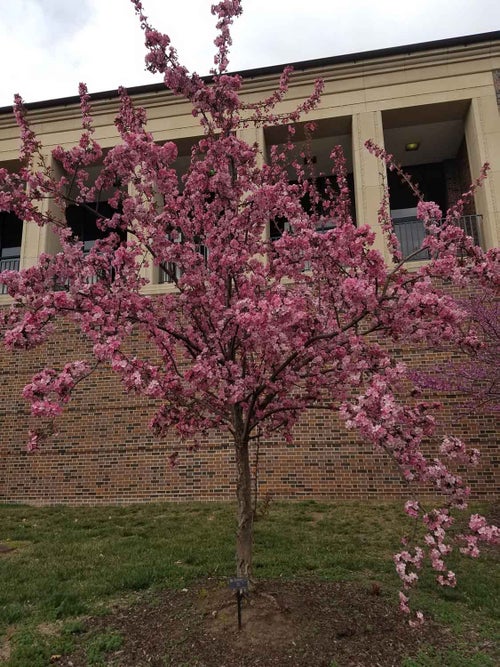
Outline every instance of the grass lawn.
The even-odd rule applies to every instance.
[[[74,508],[62,507],[37,508],[15,505],[0,505],[0,544],[14,549],[0,553],[0,652],[4,646],[3,665],[10,667],[43,667],[50,664],[50,656],[70,652],[81,629],[81,618],[106,614],[115,600],[134,599],[141,590],[179,589],[210,577],[221,578],[233,575],[235,519],[232,504],[194,503],[188,504],[156,504],[119,507]],[[297,503],[272,503],[266,516],[255,524],[255,576],[260,579],[352,581],[377,582],[396,604],[397,580],[391,558],[409,524],[401,511],[403,502],[342,502],[323,504],[310,501]],[[443,655],[430,646],[405,662],[405,667],[469,665],[487,666],[496,664],[493,654],[498,628],[499,579],[495,552],[488,550],[478,561],[461,557],[450,561],[460,583],[456,589],[437,589],[430,578],[423,580],[418,595],[418,607],[449,629],[458,647]],[[102,665],[107,652],[121,646],[121,635],[110,633],[88,638],[88,664]],[[461,636],[468,639],[461,648]]]

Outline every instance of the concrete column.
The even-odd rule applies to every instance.
[[[257,164],[260,168],[265,161],[265,148],[266,150],[264,131],[262,127],[249,126],[249,127],[241,129],[237,131],[237,137],[250,145],[257,144],[259,151],[257,158]]]
[[[20,268],[25,269],[37,264],[40,253],[57,253],[60,249],[59,240],[48,224],[40,228],[35,222],[24,222],[21,250]],[[49,213],[56,219],[63,215],[59,208],[52,199],[46,198],[38,203],[39,209],[42,213]],[[46,163],[50,165],[56,178],[63,174],[60,165],[53,159],[51,154],[47,153],[45,156]]]
[[[384,192],[384,187],[386,180],[386,174],[385,165],[379,160],[368,152],[364,145],[365,141],[370,139],[380,146],[384,146],[382,115],[380,111],[356,113],[352,118],[352,132],[353,164],[357,226],[367,224],[371,226],[376,235],[374,247],[381,252],[387,262],[390,260],[382,230],[377,221],[378,211]]]
[[[145,290],[149,291],[150,286],[159,283],[159,268],[153,264],[153,259],[150,253],[144,247],[144,259],[145,263],[140,267],[140,276],[146,279],[148,284],[146,285]],[[128,195],[132,197],[136,195],[137,193],[136,189],[133,183],[128,183]],[[128,234],[128,240],[135,241],[138,239],[132,234]],[[159,194],[156,194],[156,199],[159,203],[161,199]]]
[[[262,167],[265,162],[266,152],[266,148],[264,131],[262,127],[249,126],[248,128],[244,128],[237,131],[238,138],[246,142],[247,144],[252,145],[257,144],[259,150],[256,158],[257,166]],[[269,239],[270,233],[269,224],[267,224],[262,238]]]
[[[481,237],[484,247],[488,249],[499,246],[500,234],[500,128],[498,120],[499,112],[494,94],[472,99],[468,114],[465,123],[465,132],[471,175],[473,179],[477,177],[482,165],[488,161],[490,168],[487,179],[475,195],[475,204],[477,213],[483,215],[483,220]]]

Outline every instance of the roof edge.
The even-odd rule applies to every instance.
[[[306,70],[359,61],[422,52],[430,50],[466,46],[500,40],[500,30],[488,32],[462,36],[372,50],[344,54],[333,56],[242,70],[230,73],[240,75],[243,79],[247,79],[280,73],[284,67],[290,65],[296,70]],[[64,97],[25,103],[26,109],[31,110],[50,108],[75,104],[79,104],[79,95]],[[164,83],[154,83],[130,87],[126,89],[131,96],[160,92],[165,89]],[[117,89],[90,93],[90,101],[96,101],[119,98]],[[12,112],[12,105],[0,107],[0,115]],[[209,82],[214,78],[211,74],[201,77],[204,81]]]

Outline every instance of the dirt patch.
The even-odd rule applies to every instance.
[[[15,626],[9,626],[6,631],[4,637],[0,639],[0,664],[9,660],[11,653],[11,639],[14,634],[15,630]]]
[[[40,623],[37,627],[37,631],[41,634],[48,637],[56,636],[60,633],[62,625],[62,621],[57,621],[59,622],[49,623],[48,622]]]
[[[9,546],[5,544],[0,543],[0,554],[5,554],[11,552],[15,550],[15,547]]]
[[[377,586],[351,583],[307,582],[263,582],[251,599],[243,601],[243,629],[238,633],[235,599],[224,583],[211,580],[185,591],[167,591],[126,608],[115,608],[110,615],[87,620],[84,633],[78,640],[82,645],[70,656],[63,656],[56,664],[67,667],[82,667],[86,666],[85,643],[98,633],[114,632],[122,634],[123,642],[120,649],[107,655],[107,664],[123,667],[181,667],[329,667],[333,665],[341,667],[392,667],[401,664],[405,657],[415,655],[422,646],[431,645],[439,649],[452,644],[448,632],[430,621],[420,630],[411,629],[398,611],[393,597],[387,595]]]
[[[326,513],[322,512],[316,512],[316,511],[311,513],[311,525],[315,525],[324,519]]]

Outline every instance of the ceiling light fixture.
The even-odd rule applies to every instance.
[[[405,150],[408,151],[415,151],[419,149],[420,143],[421,142],[416,141],[414,142],[410,142],[405,145]]]

